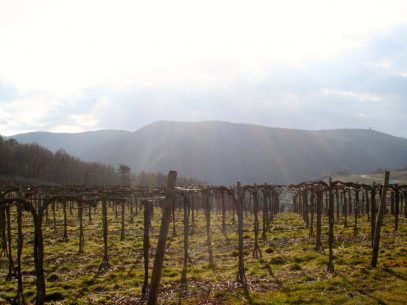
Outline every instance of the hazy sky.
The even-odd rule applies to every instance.
[[[9,135],[22,132],[41,130],[74,132],[101,129],[118,129],[135,130],[144,125],[157,120],[197,121],[204,120],[220,120],[261,124],[271,126],[310,129],[353,128],[371,128],[407,138],[407,1],[341,0],[227,1],[217,0],[155,1],[49,0],[0,0],[0,134]]]

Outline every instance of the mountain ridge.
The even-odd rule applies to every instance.
[[[344,169],[354,173],[364,173],[380,168],[401,168],[407,166],[407,139],[390,135],[370,129],[307,130],[271,127],[261,125],[213,121],[189,122],[158,121],[147,125],[133,132],[121,130],[105,130],[68,134],[42,132],[16,135],[11,137],[22,143],[30,143],[35,142],[54,151],[61,148],[85,161],[99,161],[116,166],[121,163],[128,164],[135,172],[146,171],[166,171],[172,168],[177,169],[182,175],[194,177],[216,184],[230,184],[240,180],[245,183],[262,183],[266,182],[289,183],[312,179],[322,175]]]

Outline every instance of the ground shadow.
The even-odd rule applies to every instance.
[[[255,305],[256,304],[250,294],[250,292],[246,284],[243,288],[245,298],[247,299],[248,303],[248,304],[253,305]]]
[[[274,280],[276,284],[280,287],[282,286],[282,283],[280,279],[278,279],[274,273],[274,272],[270,265],[265,263],[264,260],[260,260],[258,261],[262,264],[263,268],[267,270],[269,274]]]

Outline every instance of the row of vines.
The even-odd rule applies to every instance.
[[[13,301],[17,304],[26,304],[22,271],[21,254],[24,246],[23,221],[24,214],[30,217],[33,230],[33,251],[36,291],[35,304],[44,304],[46,300],[46,284],[44,266],[45,257],[43,231],[44,226],[57,230],[56,213],[63,213],[63,243],[69,240],[67,218],[74,217],[79,225],[77,252],[86,253],[86,245],[85,226],[94,222],[94,215],[100,212],[102,221],[100,232],[103,242],[103,251],[100,255],[99,273],[107,273],[111,268],[109,245],[109,228],[108,213],[112,214],[120,223],[120,240],[126,240],[126,226],[134,221],[134,215],[143,214],[143,250],[144,280],[141,291],[143,300],[149,304],[156,304],[169,234],[175,236],[179,233],[175,225],[178,216],[183,224],[182,236],[183,244],[182,258],[184,275],[191,260],[189,253],[189,238],[196,230],[196,215],[203,212],[205,218],[208,267],[215,266],[212,238],[213,229],[211,218],[215,212],[221,219],[220,231],[226,235],[227,224],[231,224],[237,234],[238,253],[236,264],[236,281],[245,286],[247,282],[245,267],[245,251],[249,250],[254,259],[260,259],[263,255],[259,242],[266,241],[270,234],[273,221],[277,214],[289,211],[299,214],[303,219],[305,228],[309,231],[309,237],[315,244],[315,251],[325,253],[323,246],[321,233],[324,219],[329,227],[327,255],[329,259],[326,267],[329,273],[335,271],[335,263],[333,246],[335,237],[334,226],[352,227],[355,237],[359,234],[360,222],[368,222],[370,226],[371,254],[371,266],[376,267],[378,263],[381,227],[384,215],[390,215],[394,220],[393,231],[398,232],[401,217],[407,218],[407,185],[389,184],[389,175],[387,171],[383,184],[366,185],[339,181],[328,181],[306,182],[294,185],[242,185],[238,182],[233,187],[217,186],[206,186],[176,187],[177,172],[170,170],[166,186],[161,188],[131,187],[95,187],[73,186],[56,187],[48,186],[17,186],[5,185],[1,186],[0,204],[0,255],[7,260],[7,280],[16,281],[16,295]],[[151,248],[152,217],[157,209],[161,212],[162,217],[155,249]],[[249,223],[254,235],[254,242],[252,249],[245,249],[243,227]],[[17,240],[13,240],[11,231],[17,231]],[[150,260],[154,260],[153,267],[149,270]]]

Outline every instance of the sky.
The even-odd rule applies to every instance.
[[[369,128],[407,138],[407,0],[326,0],[244,1],[204,0],[171,1],[35,0],[0,0],[0,134],[6,136],[33,131],[76,132],[103,129],[120,129],[134,131],[145,125],[158,120],[192,121],[215,120],[258,124],[267,126],[306,129]]]

